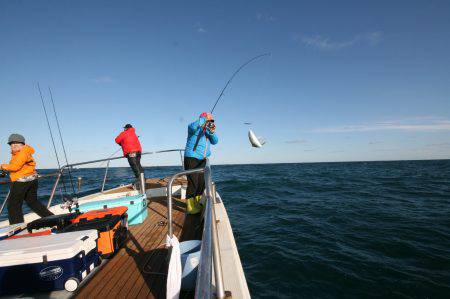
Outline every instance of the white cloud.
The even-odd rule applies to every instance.
[[[90,81],[92,81],[96,83],[110,83],[114,81],[111,77],[107,76],[102,76],[100,77],[94,78]]]
[[[198,33],[202,34],[207,32],[207,31],[198,21],[195,25],[195,26],[197,33]]]
[[[442,119],[434,118],[436,119],[419,119],[415,121],[410,120],[404,120],[388,121],[378,122],[371,124],[363,124],[347,125],[331,127],[319,128],[312,130],[313,132],[320,133],[338,133],[359,132],[382,131],[398,131],[421,132],[448,131],[450,131],[450,120]]]
[[[273,22],[277,19],[275,17],[269,14],[265,13],[258,12],[256,15],[256,19],[259,21],[264,22]]]
[[[367,41],[370,45],[376,45],[382,41],[383,37],[383,35],[381,31],[377,31],[375,32],[374,32],[367,34],[366,35],[361,37],[362,39]]]
[[[380,43],[383,38],[383,32],[379,31],[369,33],[357,35],[350,39],[342,41],[334,41],[327,37],[324,37],[320,35],[309,36],[305,36],[295,35],[294,40],[301,43],[307,47],[316,48],[320,50],[326,51],[339,50],[345,48],[351,47],[358,44],[367,44],[371,46],[374,46]]]

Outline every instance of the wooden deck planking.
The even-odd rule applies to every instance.
[[[133,259],[130,260],[130,256],[132,259],[134,250],[139,250],[138,246],[147,246],[147,242],[152,241],[153,235],[157,229],[152,223],[157,223],[159,218],[157,214],[153,217],[154,221],[151,219],[142,224],[147,228],[144,232],[139,239],[139,242],[133,242],[136,238],[130,230],[130,238],[128,242],[124,248],[117,254],[122,255],[116,258],[119,262],[111,266],[109,273],[103,274],[101,279],[106,279],[110,281],[108,284],[104,284],[97,295],[102,298],[109,297],[112,290],[116,287],[125,283],[127,278],[130,274],[134,272],[139,271],[139,265],[133,262]],[[114,291],[110,296],[115,296]],[[141,243],[142,245],[138,244]]]
[[[144,274],[143,278],[147,281],[151,282],[148,289],[144,285],[141,289],[136,297],[139,298],[165,298],[166,284],[166,275],[157,275],[152,277],[152,274]],[[202,231],[199,226],[200,217],[196,216],[186,215],[183,220],[184,222],[182,226],[179,231],[174,228],[174,234],[176,234],[181,241],[196,239],[200,239]],[[168,265],[165,263],[155,263],[155,262],[151,264],[151,268],[153,272],[160,272],[167,273],[167,269]],[[167,251],[158,251],[157,254],[167,256]],[[157,261],[159,257],[156,257],[152,260]],[[157,288],[153,286],[164,286]],[[134,298],[130,296],[129,298]]]
[[[121,284],[117,284],[113,287],[107,297],[112,297],[116,296],[121,298],[126,296],[131,293],[135,290],[137,286],[144,285],[146,282],[142,278],[142,272],[144,271],[145,265],[148,261],[152,259],[153,255],[153,251],[158,250],[164,245],[165,236],[166,234],[167,228],[166,226],[160,227],[151,234],[151,237],[142,247],[138,244],[136,245],[137,251],[129,253],[134,260],[134,263],[131,263],[132,267],[128,273],[127,278]],[[151,248],[149,252],[146,251],[146,248]],[[139,242],[137,239],[133,242]]]
[[[147,221],[143,224],[150,228],[142,238],[138,238],[130,231],[129,241],[126,247],[124,248],[127,254],[122,256],[126,263],[129,257],[134,257],[135,253],[139,253],[145,248],[152,247],[155,240],[155,236],[157,236],[164,233],[165,226],[157,226],[157,222],[161,221],[161,216],[157,213],[163,211],[162,206],[159,212],[153,207],[149,207],[149,213],[153,213],[154,217],[153,216],[154,221]],[[119,267],[122,269],[115,269],[114,276],[118,276],[119,280],[124,274],[121,272],[131,270],[133,269],[126,268],[127,264],[123,267]],[[113,288],[121,287],[122,285],[120,282],[119,284],[115,284]],[[137,263],[131,263],[131,266],[136,266],[137,270],[139,268]],[[130,273],[137,272],[134,271]],[[124,275],[127,276],[127,274]]]
[[[165,288],[166,276],[148,272],[155,272],[166,273],[167,267],[166,257],[168,250],[164,248],[167,231],[167,219],[166,198],[153,198],[148,202],[149,216],[144,223],[130,228],[130,237],[124,247],[109,261],[103,267],[91,280],[86,282],[75,295],[76,298],[158,298],[165,296]],[[174,234],[181,240],[188,240],[199,236],[199,216],[185,216],[185,204],[183,200],[174,199],[173,206]],[[165,225],[159,226],[159,221],[164,221]]]
[[[102,297],[106,296],[112,286],[116,285],[122,278],[121,274],[125,271],[129,270],[130,265],[134,266],[136,265],[129,260],[130,257],[127,251],[137,249],[135,242],[132,242],[131,236],[138,240],[146,246],[146,240],[150,240],[153,236],[152,232],[156,229],[155,223],[158,223],[160,217],[159,213],[154,213],[157,207],[153,207],[150,202],[149,212],[149,216],[143,224],[131,227],[130,228],[130,237],[125,247],[120,250],[104,267],[84,288],[88,290],[80,292],[78,296],[82,299],[85,294],[87,298],[98,297]]]
[[[125,253],[124,253],[122,248],[113,258],[100,269],[99,273],[93,277],[90,281],[86,283],[77,295],[77,297],[84,298],[89,298],[96,297],[105,285],[105,281],[101,281],[111,273],[113,276],[115,268],[122,267],[126,261],[121,258]],[[151,227],[149,226],[141,225],[137,233],[139,237],[145,236],[148,232]],[[114,283],[111,277],[109,277],[109,284]],[[99,287],[92,287],[92,285],[96,285]],[[151,217],[154,218],[155,216]]]

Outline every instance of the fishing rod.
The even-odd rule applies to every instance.
[[[111,161],[107,161],[115,155],[121,150],[123,149],[120,146],[118,149],[106,158],[106,161],[103,161],[99,166],[99,167],[103,167],[104,164],[109,162]]]
[[[246,66],[254,61],[255,61],[265,56],[269,56],[272,54],[270,53],[265,53],[256,56],[250,59],[243,64],[234,72],[221,91],[214,105],[211,110],[211,115],[219,101],[222,97],[224,93],[224,92],[231,82],[236,75]]]
[[[255,61],[265,56],[269,56],[272,54],[270,53],[264,53],[259,55],[258,55],[250,59],[240,66],[232,75],[226,83],[219,95],[212,108],[210,113],[212,114],[218,103],[224,94],[225,91],[235,76],[245,67],[254,61]],[[197,147],[202,135],[198,134],[193,150],[195,151]],[[203,129],[203,134],[205,134],[206,130],[206,126],[204,126]]]
[[[58,168],[59,169],[61,169],[59,158],[54,140],[53,134],[51,128],[46,108],[45,107],[43,96],[41,91],[39,82],[38,81],[37,85],[40,96],[41,101],[44,112],[50,135],[53,146],[54,152],[56,157]],[[62,179],[62,184],[64,189],[64,193],[67,193],[66,187],[64,181],[63,177]]]
[[[59,121],[55,107],[52,92],[50,86],[48,88],[50,95],[51,100],[55,118],[56,120],[58,130],[59,134],[60,140],[62,147],[65,159],[66,165],[70,165],[69,164],[65,147],[64,142],[63,140],[60,126]],[[74,193],[75,195],[75,189],[74,185],[71,171],[69,166],[68,170],[69,178],[69,179],[71,186],[73,195]]]

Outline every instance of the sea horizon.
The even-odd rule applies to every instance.
[[[405,162],[412,161],[410,162],[429,161],[445,161],[450,160],[450,158],[443,159],[407,159],[401,160],[403,159],[383,160],[357,160],[351,161],[353,160],[339,161],[330,161],[298,162],[278,162],[256,163],[234,163],[216,164],[212,164],[212,166],[228,166],[251,165],[272,165],[295,164],[310,164],[333,163],[361,163],[384,162]],[[149,166],[143,165],[142,166],[147,168],[158,167],[178,167],[182,165],[178,164],[176,165],[153,165]],[[92,169],[105,168],[105,166],[100,167],[75,167],[75,169]],[[108,168],[129,168],[129,166],[111,166]],[[37,168],[37,170],[52,170],[58,168]],[[80,163],[81,162],[76,162],[73,164]]]

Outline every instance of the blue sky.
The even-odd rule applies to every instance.
[[[233,81],[215,111],[220,141],[213,151],[213,163],[260,163],[450,158],[450,3],[446,1],[318,1],[307,3],[295,1],[36,1],[0,1],[0,97],[2,115],[0,161],[9,159],[9,149],[5,143],[9,134],[15,132],[25,135],[29,144],[36,147],[39,167],[54,167],[56,163],[36,86],[38,80],[45,91],[49,84],[53,90],[69,157],[71,162],[106,157],[117,149],[113,140],[126,122],[136,127],[145,151],[184,147],[188,123],[196,119],[201,112],[211,108],[221,89],[237,67],[251,57],[269,51],[273,55],[248,66]],[[251,148],[247,138],[247,128],[242,122],[252,122],[252,129],[268,141],[262,149]],[[143,165],[167,165],[179,163],[178,155],[145,157]]]

